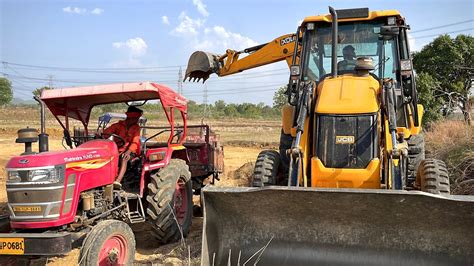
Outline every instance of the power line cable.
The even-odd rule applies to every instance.
[[[418,39],[433,37],[447,34],[449,34],[457,33],[473,30],[474,28],[468,28],[460,30],[459,30],[448,32],[441,33],[428,35],[420,36],[416,36],[413,38]]]
[[[429,31],[436,29],[439,29],[448,27],[462,24],[474,21],[474,19],[469,19],[471,20],[467,20],[453,23],[449,24],[442,25],[428,28],[418,30],[414,31],[410,31],[410,35],[411,34],[422,32]]]
[[[33,65],[14,63],[6,61],[0,61],[5,66],[9,66],[11,70],[11,66],[23,67],[23,69],[28,68],[32,70],[36,69],[36,70],[40,69],[45,70],[43,69],[60,71],[81,72],[103,73],[120,74],[124,74],[128,73],[132,74],[143,73],[148,73],[146,72],[153,73],[157,72],[164,73],[174,73],[178,72],[180,67],[187,67],[187,65],[169,66],[154,67],[134,68],[71,68],[67,67],[47,66]],[[275,70],[268,70],[266,71],[261,71],[257,73],[265,73],[270,72]],[[168,68],[168,70],[152,70],[155,69],[165,69]],[[169,68],[177,68],[171,71]],[[248,73],[251,74],[258,74],[256,73]],[[150,70],[148,71],[142,71],[144,70]]]
[[[151,69],[161,69],[178,68],[176,69],[177,71],[179,67],[186,66],[186,65],[164,66],[143,67],[137,68],[139,67],[133,68],[87,68],[68,67],[50,66],[45,66],[39,65],[23,64],[5,61],[1,61],[1,63],[5,64],[5,63],[10,65],[31,68],[48,69],[52,69],[64,71],[78,71],[82,70],[87,71],[126,71],[130,70],[137,71]]]

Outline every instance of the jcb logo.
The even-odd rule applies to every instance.
[[[355,143],[355,140],[354,136],[336,136],[336,144],[351,144]]]
[[[294,35],[292,36],[290,36],[285,38],[280,41],[281,46],[282,46],[295,41],[296,40],[296,36]]]

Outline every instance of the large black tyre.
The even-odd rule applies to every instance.
[[[417,135],[412,135],[408,141],[408,156],[407,179],[407,186],[412,188],[416,179],[418,167],[421,161],[425,159],[425,144],[424,137],[421,133]]]
[[[287,155],[287,150],[291,148],[293,140],[293,137],[289,134],[285,134],[282,129],[280,136],[279,152],[280,154],[280,168],[282,173],[286,178],[288,175],[289,166],[290,160],[288,153]]]
[[[182,237],[186,237],[189,232],[192,220],[193,209],[192,194],[192,187],[191,174],[188,166],[184,160],[178,159],[171,159],[170,163],[165,167],[156,172],[151,175],[151,180],[148,186],[148,195],[146,198],[148,204],[147,208],[148,220],[153,228],[152,234],[156,237],[159,242],[163,244],[178,241]]]
[[[136,243],[133,232],[129,225],[121,221],[115,220],[105,220],[100,222],[95,226],[91,230],[86,237],[81,248],[78,260],[78,265],[131,265],[134,260]]]
[[[259,187],[273,185],[277,185],[278,179],[278,171],[280,163],[280,155],[277,151],[273,150],[265,150],[260,152],[257,158],[254,170],[254,173],[251,185],[253,187]]]
[[[416,186],[422,191],[434,194],[450,195],[450,184],[448,172],[445,164],[443,161],[435,159],[426,159],[421,161],[419,165],[418,170],[416,181]]]

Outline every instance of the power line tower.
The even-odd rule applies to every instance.
[[[183,80],[182,73],[182,69],[180,66],[178,76],[178,93],[182,95],[183,93]]]
[[[48,76],[49,84],[48,82],[48,86],[51,90],[53,87],[53,75],[48,75],[47,78]]]
[[[204,89],[203,100],[204,108],[203,117],[206,118],[207,118],[209,114],[208,101],[208,93],[207,84],[204,84]]]

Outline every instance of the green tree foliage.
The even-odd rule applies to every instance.
[[[11,85],[11,83],[8,79],[4,78],[0,78],[0,106],[2,106],[8,104],[12,101],[13,97],[13,93]]]
[[[231,103],[231,104],[226,103],[222,100],[218,100],[213,104],[207,104],[207,107],[203,104],[199,104],[193,101],[188,101],[188,116],[192,119],[196,119],[204,117],[204,114],[208,118],[221,118],[225,117],[240,118],[275,118],[279,117],[280,112],[279,108],[273,108],[263,103],[256,104],[250,103],[235,104]],[[205,109],[207,109],[206,114],[203,113]]]
[[[288,102],[287,89],[287,85],[283,86],[282,86],[274,93],[273,100],[273,108],[275,108],[279,109],[285,104]]]
[[[38,88],[33,91],[33,95],[36,96],[40,97],[38,96],[40,96],[42,91],[44,90],[48,90],[53,89],[47,86],[43,86],[45,87]]]
[[[417,84],[417,89],[418,93],[419,101],[424,107],[425,111],[423,117],[423,122],[427,123],[438,120],[443,116],[441,110],[443,107],[444,102],[442,97],[435,97],[434,89],[438,88],[440,87],[440,83],[427,73],[423,72],[418,75],[416,80]]]
[[[466,35],[459,35],[454,39],[447,35],[442,35],[434,40],[423,48],[420,52],[415,53],[413,59],[414,67],[419,75],[423,73],[428,74],[437,85],[431,84],[431,94],[437,94],[444,98],[445,103],[452,103],[456,106],[460,107],[464,115],[466,121],[470,124],[470,111],[469,96],[473,74],[472,62],[474,61],[474,37]],[[452,108],[454,106],[448,106],[448,110]],[[425,81],[429,80],[425,75]]]

